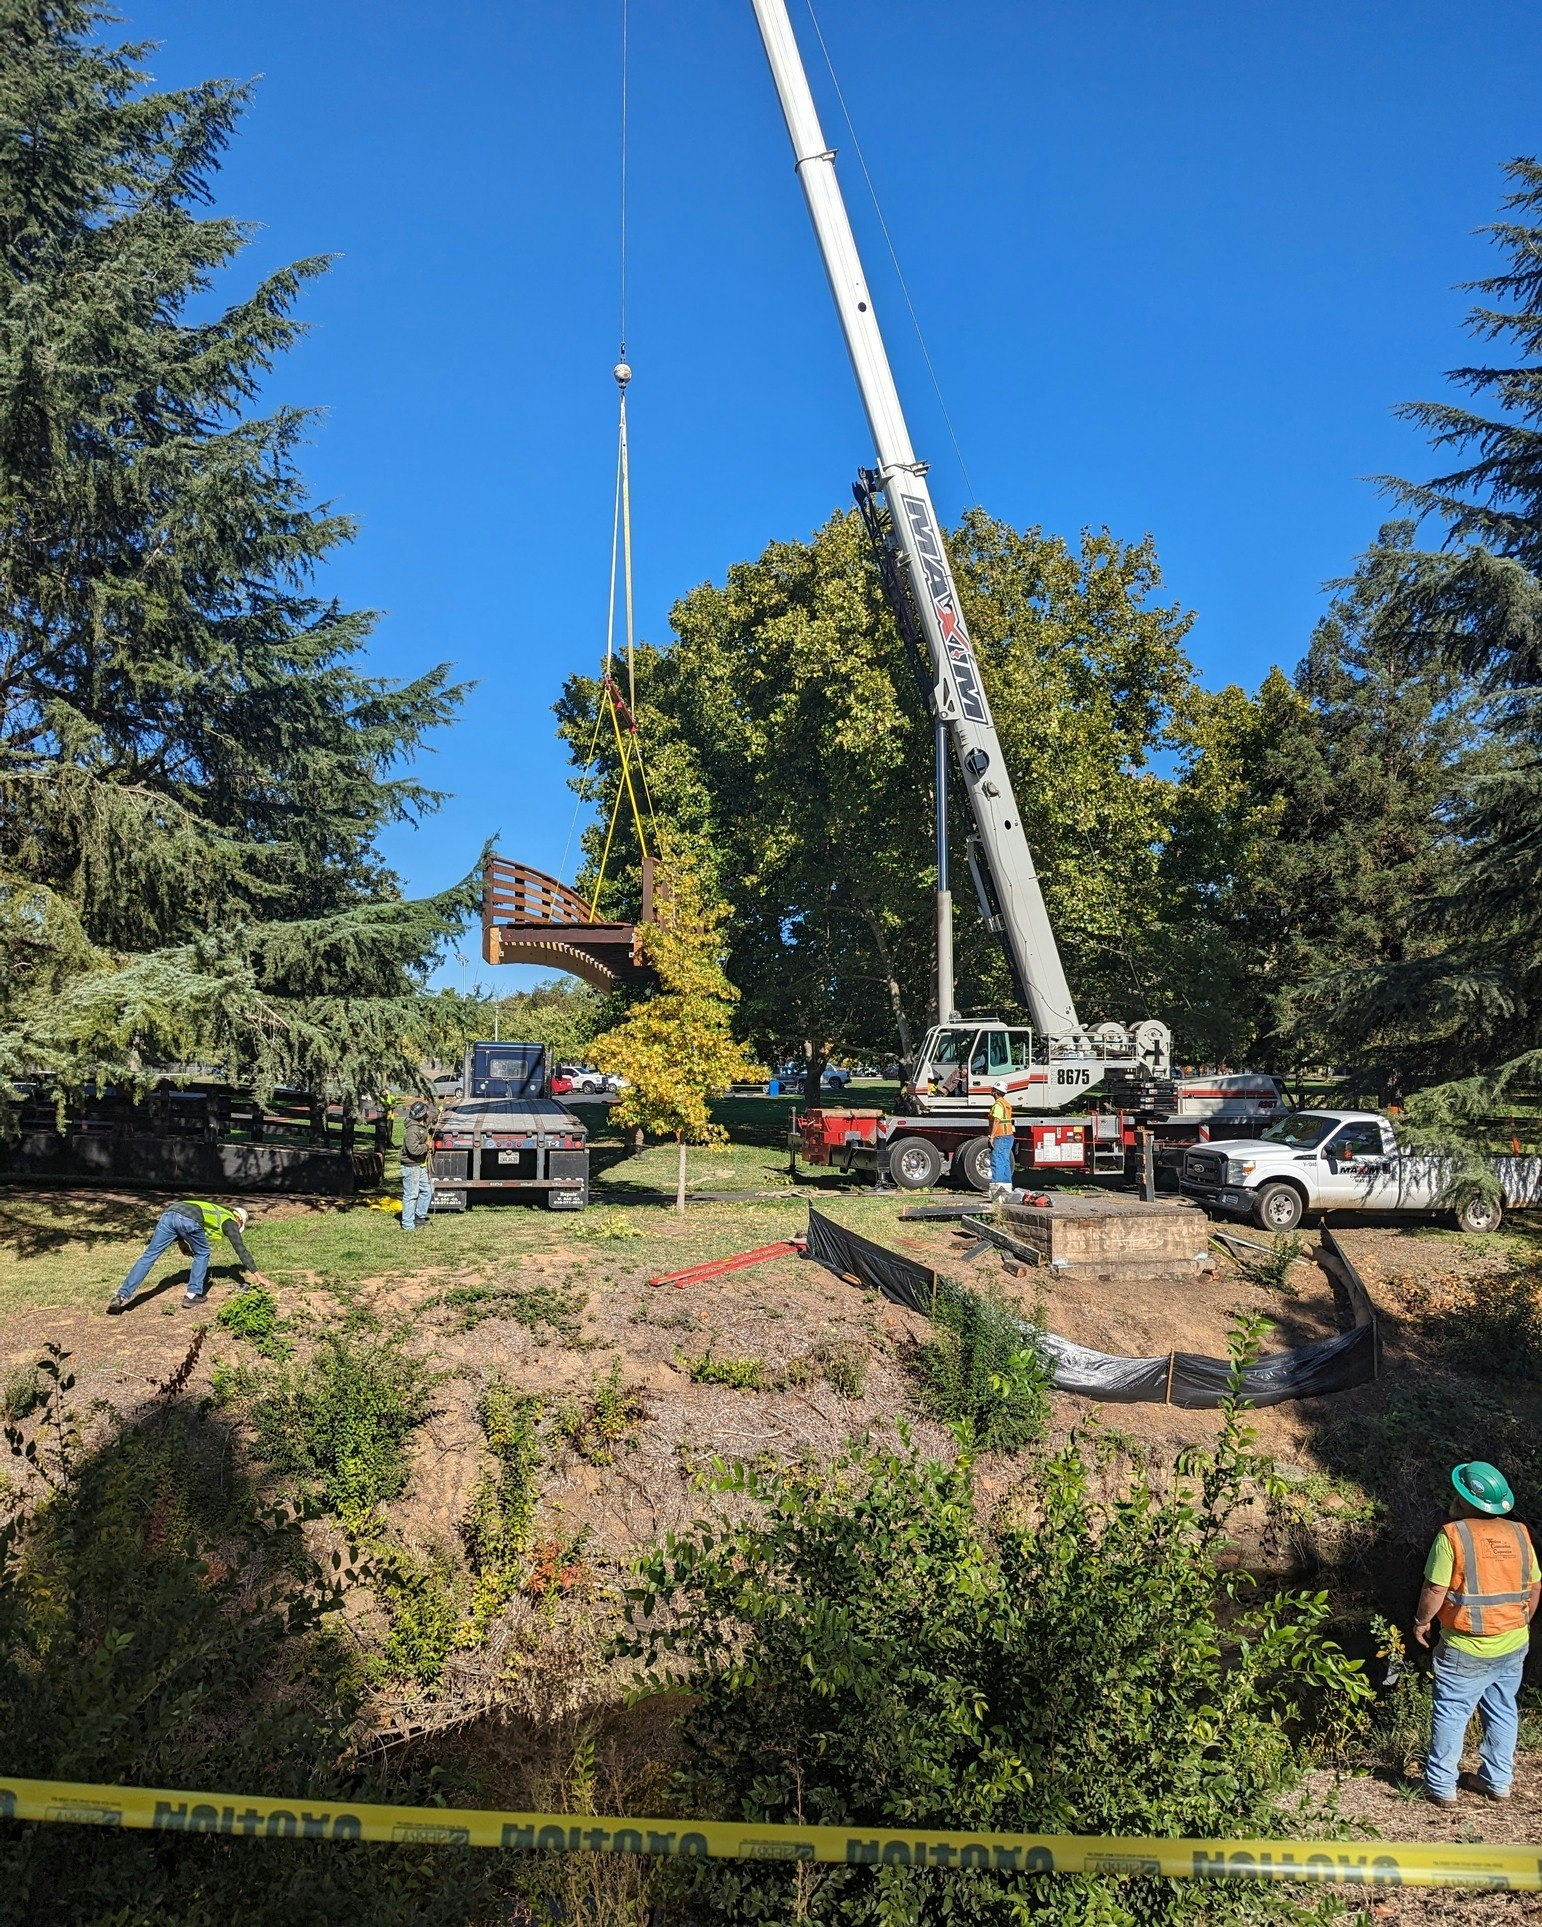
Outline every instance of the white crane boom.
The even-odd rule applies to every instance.
[[[1106,1064],[1135,1063],[1154,1073],[1167,1069],[1168,1041],[1165,1027],[1149,1019],[1135,1028],[1104,1024],[1090,1037],[1082,1030],[1060,956],[925,477],[926,465],[915,456],[836,175],[834,154],[825,140],[784,0],[751,0],[789,133],[799,174],[877,453],[876,483],[887,505],[890,539],[903,555],[906,579],[935,680],[932,706],[952,741],[977,833],[971,841],[971,860],[987,920],[1004,940],[1018,985],[1051,1057],[1085,1057]],[[939,1021],[948,1025],[951,984],[940,983]]]
[[[888,507],[893,536],[904,556],[912,595],[937,681],[934,702],[951,738],[962,774],[1011,961],[1037,1028],[1048,1039],[1061,1039],[1080,1030],[1074,1002],[1058,951],[967,628],[922,464],[914,453],[835,171],[835,154],[826,144],[784,0],[752,0],[791,139],[796,163],[875,444],[878,481]]]

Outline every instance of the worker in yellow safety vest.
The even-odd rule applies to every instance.
[[[1427,1558],[1413,1629],[1416,1641],[1427,1648],[1436,1622],[1442,1631],[1435,1653],[1432,1722],[1424,1775],[1426,1798],[1447,1809],[1456,1804],[1460,1759],[1468,1724],[1475,1711],[1481,1718],[1480,1770],[1473,1783],[1475,1790],[1494,1800],[1509,1800],[1518,1726],[1517,1697],[1529,1642],[1529,1626],[1542,1594],[1542,1571],[1527,1528],[1512,1516],[1515,1500],[1505,1475],[1486,1461],[1469,1461],[1451,1469],[1455,1497],[1449,1515]]]
[[[207,1201],[187,1200],[177,1202],[161,1213],[151,1239],[107,1308],[109,1315],[121,1314],[160,1256],[176,1243],[192,1260],[183,1306],[195,1307],[203,1303],[211,1254],[211,1235],[223,1235],[235,1252],[247,1283],[266,1285],[270,1283],[256,1268],[243,1236],[248,1214],[245,1208],[229,1208]]]
[[[1015,1117],[1005,1081],[993,1085],[993,1099],[990,1110],[991,1193],[993,1198],[1000,1198],[1012,1189],[1015,1140]]]

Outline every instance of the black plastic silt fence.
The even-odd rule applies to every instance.
[[[1049,1365],[1052,1384],[1059,1390],[1110,1402],[1155,1402],[1191,1408],[1217,1408],[1231,1391],[1233,1369],[1229,1361],[1178,1350],[1151,1358],[1126,1358],[1097,1351],[1020,1321],[1025,1336]],[[1339,1336],[1271,1354],[1242,1370],[1237,1391],[1252,1405],[1261,1406],[1344,1391],[1373,1380],[1377,1374],[1376,1327],[1371,1320]],[[810,1209],[807,1254],[840,1275],[922,1315],[931,1316],[939,1299],[966,1297],[965,1289],[946,1277],[851,1232]]]

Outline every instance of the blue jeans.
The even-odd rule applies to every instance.
[[[427,1221],[432,1193],[432,1183],[428,1166],[405,1163],[401,1166],[402,1180],[402,1228],[408,1230],[418,1228]]]
[[[200,1297],[204,1294],[211,1253],[210,1240],[201,1217],[196,1214],[169,1209],[162,1213],[146,1249],[130,1271],[116,1296],[124,1303],[133,1296],[159,1258],[180,1239],[192,1247],[192,1265],[187,1288],[188,1296]]]
[[[993,1185],[1011,1186],[1013,1179],[1013,1158],[1015,1143],[1013,1136],[1003,1135],[991,1139],[991,1178]]]
[[[1443,1640],[1434,1655],[1434,1694],[1431,1735],[1426,1759],[1425,1784],[1430,1793],[1442,1798],[1452,1798],[1457,1790],[1458,1769],[1467,1726],[1475,1710],[1481,1715],[1480,1779],[1487,1789],[1502,1792],[1510,1788],[1518,1726],[1517,1696],[1522,1680],[1526,1648],[1494,1659],[1482,1658],[1452,1647]]]

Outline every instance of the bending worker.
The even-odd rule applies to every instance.
[[[1526,1526],[1511,1517],[1514,1497],[1505,1476],[1489,1462],[1472,1461],[1453,1467],[1450,1520],[1435,1540],[1428,1557],[1413,1630],[1419,1644],[1428,1647],[1435,1622],[1442,1628],[1433,1663],[1434,1684],[1432,1724],[1424,1777],[1427,1798],[1438,1807],[1455,1806],[1461,1753],[1469,1720],[1475,1711],[1481,1716],[1482,1736],[1475,1790],[1494,1800],[1509,1800],[1518,1724],[1517,1701],[1529,1639],[1529,1626],[1542,1594],[1542,1572]]]
[[[250,1284],[271,1285],[255,1266],[242,1235],[249,1213],[243,1208],[230,1209],[207,1201],[180,1201],[162,1212],[147,1247],[106,1309],[110,1315],[120,1314],[161,1256],[175,1243],[193,1259],[183,1305],[190,1308],[203,1303],[211,1254],[211,1236],[217,1233],[228,1239],[240,1263],[243,1279]]]
[[[1013,1162],[1015,1146],[1015,1118],[1006,1082],[997,1082],[993,1087],[994,1095],[990,1110],[991,1195],[998,1198],[1011,1190],[1013,1179]]]

